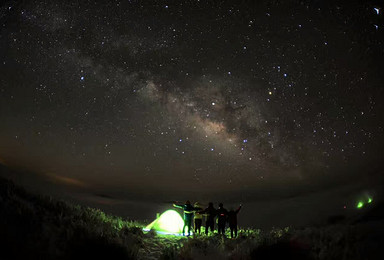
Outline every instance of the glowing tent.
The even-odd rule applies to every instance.
[[[145,231],[155,230],[158,233],[163,234],[182,235],[183,228],[184,222],[182,218],[179,213],[174,210],[167,210],[162,214],[155,220],[143,229]]]

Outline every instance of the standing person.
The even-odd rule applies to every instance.
[[[237,215],[239,212],[242,206],[241,204],[238,209],[234,211],[233,209],[228,212],[228,220],[229,226],[231,233],[231,238],[236,237],[237,237]]]
[[[196,210],[194,215],[195,233],[201,233],[201,229],[203,218],[202,209],[199,203],[197,201],[194,205],[194,207]]]
[[[188,232],[187,236],[190,236],[191,226],[192,225],[193,213],[195,209],[191,204],[189,200],[183,205],[179,205],[174,203],[173,206],[177,208],[183,209],[184,213],[184,222],[183,231],[183,235],[185,235],[185,229],[187,226]]]
[[[217,211],[218,221],[218,233],[221,234],[225,235],[225,227],[227,219],[228,211],[224,208],[223,207],[223,203],[220,203]]]
[[[211,202],[209,202],[208,207],[201,213],[204,213],[206,217],[205,234],[208,235],[208,230],[210,229],[213,234],[214,230],[214,221],[216,214],[216,210],[213,206],[213,203]]]

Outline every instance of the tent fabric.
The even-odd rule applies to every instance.
[[[171,234],[182,234],[182,233],[184,222],[182,218],[178,212],[174,210],[167,210],[162,214],[155,220],[147,226],[145,227],[144,231],[147,231],[154,230],[160,233]]]

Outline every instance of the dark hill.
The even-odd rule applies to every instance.
[[[124,220],[118,217],[110,216],[99,210],[80,206],[57,200],[50,197],[33,194],[5,179],[0,178],[0,259],[161,259],[327,259],[384,259],[384,251],[381,247],[384,243],[384,206],[382,202],[376,201],[363,210],[357,211],[353,219],[342,216],[333,217],[326,226],[310,227],[299,229],[288,228],[265,231],[255,229],[240,229],[238,239],[229,239],[216,234],[209,236],[196,236],[191,238],[158,236],[153,232],[142,234],[142,224]],[[13,172],[0,164],[0,172]]]
[[[57,201],[49,197],[33,195],[27,192],[22,188],[14,185],[11,181],[0,178],[0,259],[134,259],[138,252],[142,238],[142,230],[130,222],[124,221],[120,218],[108,216],[99,210],[71,205],[62,201]]]

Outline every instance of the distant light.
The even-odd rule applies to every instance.
[[[167,5],[164,7],[167,9],[170,7]]]
[[[272,95],[272,92],[270,91],[267,93],[270,95]]]
[[[378,8],[374,8],[375,11],[378,16],[380,13],[380,9]]]
[[[247,143],[248,141],[249,140],[245,139],[244,138],[243,143]]]
[[[286,73],[282,74],[285,76],[283,77],[287,77],[287,74]]]
[[[231,72],[229,70],[228,75],[231,75]]]
[[[85,79],[84,76],[81,76],[80,79],[82,81]]]
[[[363,207],[364,206],[364,202],[360,201],[359,201],[356,207],[359,209]]]
[[[184,140],[180,139],[179,138],[179,142],[182,142]]]
[[[214,151],[214,148],[209,149],[212,151]]]
[[[214,102],[210,103],[213,105],[211,106],[215,106],[216,103]]]
[[[374,200],[370,197],[368,197],[368,199],[367,203],[370,203]]]

